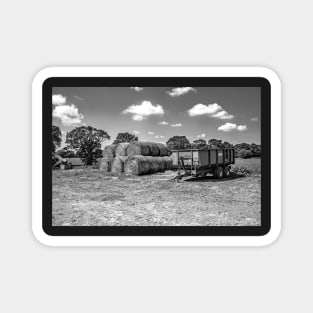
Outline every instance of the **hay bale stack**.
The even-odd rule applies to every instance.
[[[149,145],[150,151],[150,156],[160,156],[160,150],[157,144],[153,142],[148,142],[147,144]]]
[[[170,152],[170,151],[164,144],[160,143],[156,143],[157,147],[158,145],[159,151],[159,156],[169,156]]]
[[[105,146],[103,152],[103,157],[109,157],[113,158],[115,157],[116,147],[118,145],[113,144],[111,145]]]
[[[141,175],[148,174],[165,171],[170,165],[172,160],[168,157],[156,157],[148,156],[136,155],[134,156],[129,157],[125,163],[125,174],[128,175]]]
[[[163,144],[162,143],[146,142],[133,142],[128,145],[127,150],[127,156],[141,155],[146,156],[169,156],[171,153],[169,149]]]
[[[110,172],[111,170],[113,158],[111,157],[106,156],[104,157],[100,160],[99,169],[100,170],[107,172]]]
[[[130,156],[138,155],[149,156],[151,153],[150,147],[148,143],[146,142],[140,142],[134,141],[129,144],[127,148],[127,155]]]
[[[117,145],[115,151],[115,156],[118,157],[127,156],[127,148],[129,145],[129,143],[120,143],[118,144]]]
[[[120,173],[124,172],[125,164],[126,161],[128,157],[126,156],[118,156],[114,158],[112,163],[112,167],[111,169],[112,173]]]
[[[167,157],[166,160],[166,170],[173,170],[174,168],[173,163],[173,159],[171,157]]]

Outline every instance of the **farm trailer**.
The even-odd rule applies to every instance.
[[[209,173],[213,174],[215,178],[229,177],[230,173],[230,165],[235,163],[235,150],[232,148],[218,148],[214,149],[206,148],[204,149],[174,150],[172,152],[173,166],[178,169],[178,175],[174,179],[178,180],[184,177],[197,177],[199,176],[204,177]]]

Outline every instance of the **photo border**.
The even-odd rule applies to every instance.
[[[262,245],[272,241],[278,236],[280,228],[280,198],[278,208],[273,209],[273,195],[277,196],[277,182],[273,187],[273,170],[271,178],[271,162],[273,166],[273,147],[277,157],[277,146],[280,154],[280,133],[273,137],[273,112],[275,119],[275,131],[280,123],[280,83],[278,77],[273,71],[263,68],[161,68],[139,68],[51,68],[45,69],[37,74],[33,83],[33,205],[33,230],[37,239],[43,243],[50,245],[193,245],[252,245]],[[149,87],[183,86],[188,85],[199,87],[244,87],[261,86],[261,134],[262,156],[261,166],[262,170],[261,185],[262,200],[261,221],[261,226],[52,226],[52,185],[51,152],[52,98],[52,87],[68,87],[76,86],[87,87],[134,86]],[[280,172],[277,167],[277,158],[275,158],[275,173]],[[41,203],[39,207],[38,196],[42,192]],[[40,182],[43,190],[37,190]],[[41,173],[41,183],[38,177]],[[42,157],[40,163],[38,155]],[[37,120],[42,113],[41,119]]]

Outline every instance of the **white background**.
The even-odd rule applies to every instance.
[[[313,151],[310,139],[312,123],[312,22],[310,1],[162,1],[55,1],[51,2],[41,1],[12,1],[2,3],[0,24],[1,100],[1,226],[0,284],[1,290],[0,312],[9,312],[271,312],[310,312],[313,308],[311,297],[312,271],[312,227],[313,213],[310,157]],[[36,72],[47,66],[75,66],[95,66],[133,65],[268,66],[279,74],[283,87],[283,223],[281,235],[273,245],[261,248],[50,248],[37,243],[31,232],[31,81]]]

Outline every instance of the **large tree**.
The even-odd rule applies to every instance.
[[[56,148],[61,146],[60,145],[62,140],[62,136],[60,128],[58,126],[52,125],[52,152],[55,152]]]
[[[70,148],[77,150],[80,157],[85,165],[92,165],[96,158],[98,154],[98,149],[101,149],[101,143],[106,139],[110,140],[110,137],[106,131],[89,126],[81,126],[74,129],[67,133],[66,139],[66,143],[68,144]]]
[[[118,133],[118,134],[116,138],[113,143],[113,144],[117,144],[127,142],[138,141],[138,137],[133,134],[126,132],[124,133]]]
[[[168,149],[173,150],[177,150],[188,149],[191,147],[190,143],[186,137],[187,136],[172,136],[166,143]]]

